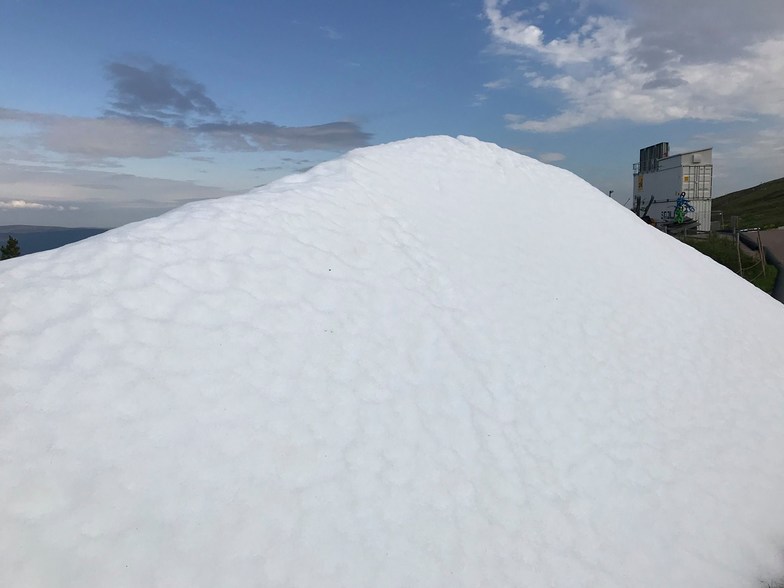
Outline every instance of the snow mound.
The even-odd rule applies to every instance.
[[[363,149],[242,196],[198,203],[58,250],[0,263],[0,460],[0,586],[232,586],[753,586],[784,572],[784,312],[779,304],[700,254],[647,226],[585,182],[568,172],[474,139],[436,136]]]

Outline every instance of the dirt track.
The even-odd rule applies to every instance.
[[[769,230],[761,232],[764,247],[773,254],[780,263],[784,263],[784,228]]]

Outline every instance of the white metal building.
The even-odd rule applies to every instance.
[[[681,154],[669,155],[669,143],[660,143],[640,150],[640,161],[634,165],[634,210],[641,216],[646,214],[653,220],[660,224],[674,221],[676,201],[683,193],[695,210],[686,215],[698,222],[698,231],[710,231],[712,188],[712,148],[704,149]]]

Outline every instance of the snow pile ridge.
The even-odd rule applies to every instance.
[[[630,586],[754,586],[784,573],[784,352],[779,344],[784,315],[779,304],[702,255],[649,227],[573,174],[472,138],[429,137],[364,148],[241,196],[199,202],[58,250],[0,263],[0,530],[0,586]]]

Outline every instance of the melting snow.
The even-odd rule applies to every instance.
[[[199,203],[54,251],[0,263],[0,586],[618,586],[753,586],[784,572],[784,363],[782,306],[690,248],[654,230],[573,174],[473,139],[437,137],[363,149],[243,196]]]

